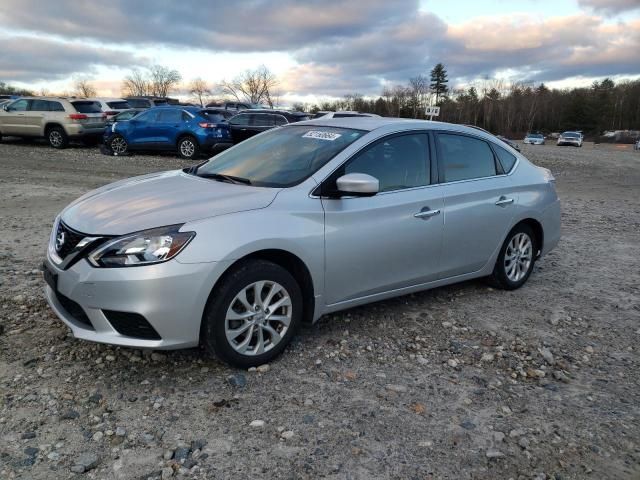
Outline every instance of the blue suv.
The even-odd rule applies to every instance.
[[[134,150],[164,150],[177,151],[181,157],[188,159],[196,158],[200,152],[217,153],[233,145],[228,124],[220,115],[207,112],[207,109],[183,106],[178,107],[168,106],[161,106],[149,109],[138,114],[126,121],[118,121],[106,127],[104,137],[106,146],[116,155],[122,155]]]

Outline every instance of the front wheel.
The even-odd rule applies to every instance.
[[[507,290],[513,290],[521,287],[527,280],[533,270],[537,248],[535,242],[535,237],[531,228],[523,223],[513,228],[507,237],[500,251],[492,274],[489,278],[490,283],[499,288]]]
[[[111,137],[109,141],[109,147],[114,155],[125,155],[128,150],[128,145],[126,139],[120,135],[116,134]]]
[[[288,271],[276,264],[263,260],[255,260],[242,264],[226,275],[212,293],[205,309],[200,339],[208,351],[227,363],[242,368],[260,365],[271,361],[280,354],[291,340],[301,322],[303,309],[301,291],[297,282]]]

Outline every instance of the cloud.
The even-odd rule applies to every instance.
[[[328,0],[281,0],[276,3],[268,0],[253,0],[249,2],[182,0],[178,2],[171,0],[112,0],[100,3],[69,0],[46,2],[39,0],[4,0],[0,16],[0,24],[30,31],[43,31],[68,38],[89,39],[109,42],[154,45],[158,44],[238,52],[290,50],[332,38],[352,36],[388,23],[400,22],[418,8],[418,0],[370,0],[365,3]]]
[[[0,35],[0,43],[3,47],[3,51],[0,57],[0,78],[4,81],[17,81],[28,82],[61,79],[76,74],[90,75],[99,65],[124,68],[145,64],[146,60],[130,53],[108,48],[100,48],[54,40],[34,38],[29,36],[18,36]]]
[[[578,0],[579,6],[593,9],[594,11],[611,14],[617,14],[628,11],[640,9],[640,3],[636,0]]]

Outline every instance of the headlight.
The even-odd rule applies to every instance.
[[[195,232],[178,232],[182,225],[173,225],[139,232],[114,239],[90,253],[88,259],[93,266],[100,267],[123,267],[147,265],[159,263],[172,259],[184,248],[195,235]]]

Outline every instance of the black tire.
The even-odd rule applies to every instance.
[[[119,156],[128,154],[128,144],[125,138],[119,134],[115,134],[109,138],[108,143],[108,147],[111,151],[114,156]]]
[[[190,136],[185,136],[180,138],[177,145],[178,154],[179,154],[181,158],[190,159],[194,159],[199,155],[200,149],[198,142],[194,137]]]
[[[201,342],[210,354],[233,366],[246,369],[250,367],[268,363],[282,353],[295,334],[301,323],[303,312],[303,298],[299,285],[288,271],[276,264],[263,260],[252,260],[243,263],[234,268],[224,276],[209,297],[204,313],[201,331]],[[248,355],[240,353],[234,349],[226,335],[226,315],[234,300],[241,291],[259,281],[275,282],[284,288],[289,295],[291,302],[291,319],[285,334],[267,352],[260,354]],[[248,335],[239,337],[242,342],[247,339]],[[257,336],[259,327],[255,331]],[[251,303],[247,295],[246,299]]]
[[[518,224],[508,234],[501,248],[492,274],[488,279],[489,283],[494,287],[506,290],[514,290],[520,288],[528,279],[534,267],[537,253],[539,247],[536,243],[536,238],[532,229],[527,224]],[[531,257],[529,265],[522,277],[516,280],[512,279],[507,273],[505,258],[511,242],[515,237],[522,234],[527,236],[531,243],[530,253]]]
[[[52,126],[47,131],[47,140],[51,147],[58,149],[63,149],[67,147],[69,142],[68,136],[62,127],[58,126]]]

